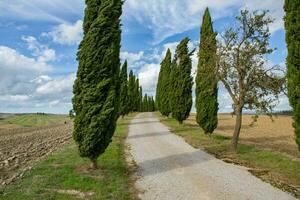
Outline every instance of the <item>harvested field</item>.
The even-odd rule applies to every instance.
[[[243,115],[243,120],[240,138],[240,143],[248,144],[257,148],[270,149],[274,151],[280,152],[292,157],[297,160],[300,160],[300,153],[295,142],[294,135],[294,131],[292,125],[292,116],[275,116],[272,121],[269,116],[260,116],[257,122],[252,125],[253,119],[253,115]],[[232,136],[234,128],[235,121],[235,117],[228,114],[219,115],[219,123],[218,127],[214,133],[225,136]],[[195,116],[193,113],[190,118],[186,121],[188,123],[196,125]]]
[[[23,176],[24,172],[31,168],[32,164],[50,153],[55,151],[61,147],[67,142],[71,140],[72,124],[69,119],[65,125],[64,120],[61,124],[57,124],[45,126],[38,126],[26,127],[18,125],[12,124],[1,124],[0,127],[0,188]]]

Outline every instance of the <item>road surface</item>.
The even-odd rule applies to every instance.
[[[130,147],[130,154],[138,166],[136,187],[142,192],[140,196],[142,200],[221,200],[225,199],[232,200],[288,200],[297,199],[290,195],[257,178],[249,173],[246,168],[226,163],[217,159],[201,150],[194,148],[188,144],[181,138],[171,133],[167,127],[159,122],[153,113],[141,113],[131,123],[127,141]]]

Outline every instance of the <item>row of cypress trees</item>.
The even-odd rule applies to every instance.
[[[188,48],[189,38],[184,38],[177,47],[173,60],[172,59],[171,51],[168,49],[165,57],[162,62],[157,85],[157,89],[156,100],[157,108],[163,116],[168,116],[171,114],[180,124],[189,117],[193,102],[192,95],[193,79],[191,75],[192,65],[192,57],[194,50],[190,52]],[[206,134],[211,134],[217,126],[218,121],[217,117],[218,107],[218,86],[216,60],[216,34],[213,30],[212,22],[208,8],[204,12],[203,20],[198,58],[199,58],[196,81],[196,95],[197,123],[202,127]]]
[[[148,97],[148,95],[143,96],[143,92],[142,87],[139,83],[139,79],[135,76],[132,70],[130,72],[128,77],[127,71],[128,65],[127,61],[125,61],[122,67],[120,77],[121,85],[120,98],[120,102],[119,115],[123,117],[128,114],[132,112],[151,112],[155,111],[155,103],[153,97]]]

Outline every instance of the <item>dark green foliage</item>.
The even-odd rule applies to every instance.
[[[128,106],[129,112],[133,112],[135,108],[135,101],[136,101],[135,97],[136,91],[135,93],[136,83],[135,77],[132,70],[131,70],[129,75],[128,92]]]
[[[140,87],[139,85],[139,81],[138,77],[135,81],[134,96],[134,110],[132,111],[137,112],[138,112],[140,103],[139,100],[140,90],[139,92]]]
[[[171,53],[170,49],[168,49],[164,60],[162,61],[161,66],[158,82],[157,87],[156,102],[158,109],[161,113],[162,115],[167,116],[171,113],[170,102],[170,83],[171,63],[172,65],[171,57]]]
[[[127,66],[127,61],[125,61],[122,67],[121,73],[120,76],[120,85],[121,83],[120,92],[120,107],[119,114],[124,117],[125,115],[129,113],[128,104],[128,83]]]
[[[189,53],[188,45],[189,39],[185,37],[177,47],[175,56],[172,67],[172,98],[171,102],[172,106],[172,117],[176,119],[180,123],[181,123],[188,118],[191,110],[192,104],[192,91],[193,79],[191,75],[192,63],[191,56],[193,52]]]
[[[143,100],[143,112],[148,112],[148,96],[149,95],[145,94]]]
[[[140,85],[139,94],[139,112],[143,112],[143,91],[141,86]]]
[[[217,77],[216,54],[216,48],[217,50],[216,41],[216,35],[213,30],[212,22],[208,8],[207,8],[204,15],[201,29],[201,33],[199,53],[198,55],[199,59],[197,71],[196,84],[196,105],[197,113],[196,118],[197,122],[206,134],[211,134],[217,126],[218,122],[218,86],[217,88],[218,81]]]
[[[293,109],[294,121],[293,127],[294,125],[296,136],[296,141],[298,145],[300,151],[300,16],[299,12],[300,8],[300,0],[285,0],[285,4],[284,8],[286,13],[285,19],[286,37],[287,46],[288,50],[287,65],[288,94],[290,103]]]
[[[76,80],[74,86],[74,90],[73,107],[76,114],[75,119],[73,136],[79,148],[80,156],[90,158],[95,165],[97,157],[103,153],[110,143],[114,133],[118,116],[119,100],[119,95],[120,47],[121,38],[120,21],[120,17],[122,13],[122,0],[102,0],[101,3],[97,0],[86,0],[87,7],[85,11],[84,32],[84,37],[79,47],[77,57],[79,64]]]

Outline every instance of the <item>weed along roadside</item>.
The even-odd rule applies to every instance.
[[[247,167],[249,172],[267,182],[285,191],[292,193],[298,198],[300,197],[300,175],[299,171],[300,167],[300,162],[280,153],[269,150],[258,149],[251,145],[239,144],[237,151],[233,152],[230,148],[231,137],[215,134],[211,135],[211,137],[205,135],[202,130],[198,126],[190,124],[189,122],[185,122],[183,125],[179,125],[177,121],[171,118],[162,117],[158,112],[157,115],[162,123],[169,127],[173,133],[184,138],[185,141],[194,147],[197,148],[203,149],[223,161]]]
[[[112,142],[104,154],[98,158],[99,169],[95,170],[90,170],[89,165],[90,163],[88,159],[82,159],[78,154],[76,146],[73,141],[68,144],[62,149],[39,162],[34,165],[31,171],[25,173],[23,179],[20,180],[4,188],[0,189],[0,200],[35,199],[102,199],[113,199],[132,200],[136,199],[134,190],[125,156],[125,146],[124,142],[127,136],[129,123],[135,114],[132,114],[118,121],[117,128]]]

